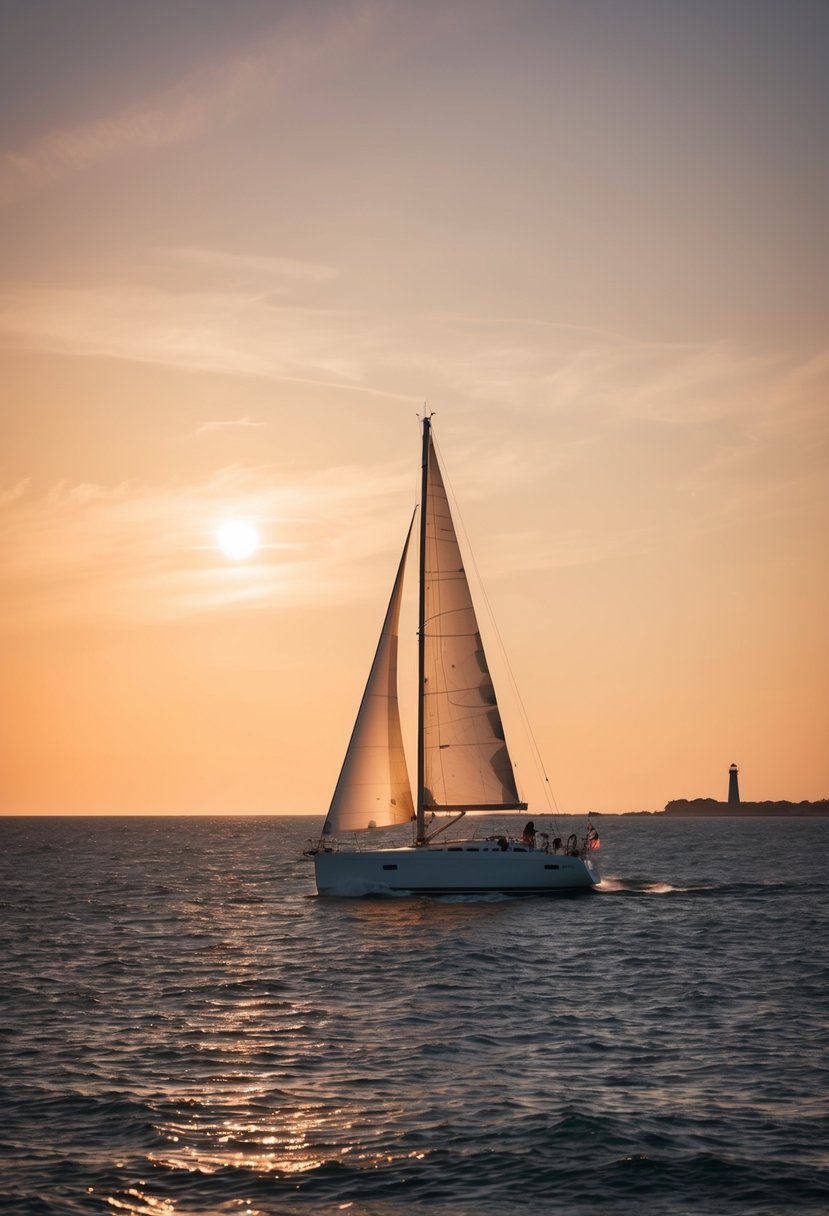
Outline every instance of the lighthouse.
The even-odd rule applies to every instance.
[[[739,771],[737,765],[732,763],[729,769],[728,805],[733,806],[740,806],[740,798],[738,780],[738,775]]]

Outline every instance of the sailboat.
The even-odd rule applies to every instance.
[[[543,836],[519,840],[504,834],[466,839],[449,839],[443,834],[469,812],[527,811],[518,790],[432,433],[431,417],[423,418],[421,495],[419,520],[417,770],[414,798],[410,784],[403,741],[397,689],[398,631],[405,572],[415,517],[410,523],[372,666],[321,836],[306,849],[314,861],[317,890],[320,895],[410,894],[557,894],[589,889],[601,881],[590,855],[598,840],[591,828],[581,841],[575,833],[565,842]],[[407,824],[414,825],[414,838],[408,843],[344,847],[342,834],[353,832],[355,841],[376,829]]]

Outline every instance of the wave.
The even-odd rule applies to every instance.
[[[411,890],[393,889],[383,884],[349,880],[345,880],[331,886],[326,893],[326,898],[371,898],[386,899],[409,898],[412,894]]]
[[[706,896],[728,894],[766,894],[775,889],[783,891],[796,891],[801,886],[795,882],[772,879],[760,882],[732,882],[728,881],[682,885],[639,877],[626,878],[618,876],[604,876],[596,889],[601,894],[631,896],[655,896],[683,895]]]
[[[691,892],[724,890],[724,884],[677,885],[662,881],[655,881],[644,878],[626,878],[615,876],[607,876],[602,878],[597,888],[598,892],[608,894],[643,895],[656,895],[685,894]]]
[[[456,1216],[473,1213],[494,1216],[520,1211],[523,1216],[546,1216],[553,1211],[613,1212],[615,1216],[630,1216],[651,1208],[654,1196],[672,1196],[672,1210],[699,1216],[721,1216],[725,1195],[731,1209],[759,1216],[783,1211],[824,1216],[829,1192],[820,1171],[762,1158],[737,1160],[724,1151],[684,1151],[669,1142],[646,1148],[612,1126],[594,1127],[590,1119],[575,1119],[571,1125],[548,1126],[524,1137],[524,1144],[411,1148],[312,1161],[301,1171],[256,1170],[217,1161],[206,1168],[133,1160],[128,1164],[135,1181],[113,1185],[111,1174],[89,1175],[89,1162],[67,1162],[59,1174],[48,1177],[38,1170],[28,1194],[7,1192],[10,1212],[63,1216],[68,1212],[112,1210],[134,1216],[165,1212],[173,1216],[191,1216],[209,1211],[212,1216],[225,1216],[244,1207],[260,1216],[286,1216],[298,1213],[328,1216],[345,1211],[361,1216]],[[77,1184],[83,1176],[92,1179],[84,1196]]]

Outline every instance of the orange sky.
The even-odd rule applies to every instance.
[[[151,2],[130,6],[45,1],[6,8],[0,116],[0,348],[3,436],[0,459],[2,709],[0,807],[3,813],[320,813],[326,810],[363,687],[417,489],[418,413],[428,399],[440,449],[561,811],[659,809],[670,797],[726,796],[728,764],[738,762],[745,799],[829,797],[827,402],[829,398],[826,6],[816,2],[667,5],[663,0],[405,3]],[[216,527],[237,516],[255,521],[265,543],[252,559],[232,563],[216,546]],[[519,742],[519,777],[532,800],[539,783]]]

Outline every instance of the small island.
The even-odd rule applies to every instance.
[[[676,817],[737,816],[747,817],[768,816],[818,816],[829,815],[829,799],[802,802],[778,801],[744,802],[740,798],[738,777],[739,771],[736,764],[732,764],[729,769],[728,799],[724,802],[709,798],[679,799],[668,802],[661,813]]]

